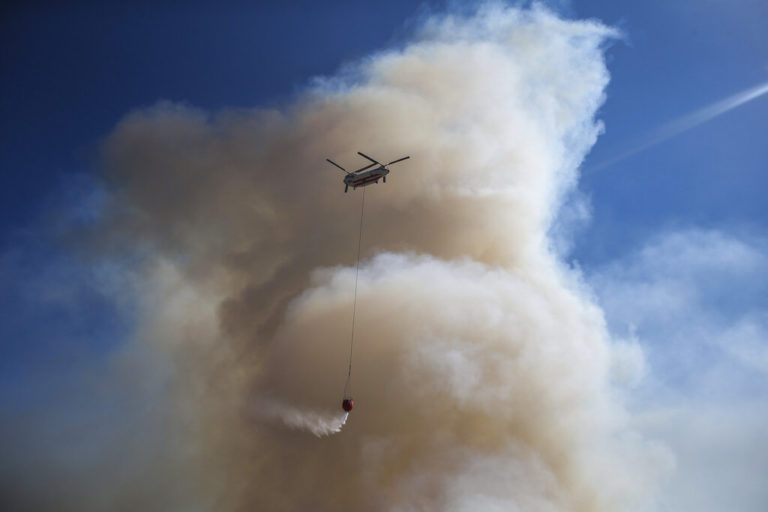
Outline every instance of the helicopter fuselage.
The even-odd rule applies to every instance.
[[[359,151],[358,154],[371,162],[365,166],[352,172],[348,171],[343,167],[327,157],[326,161],[333,165],[346,174],[343,180],[345,187],[345,193],[351,185],[353,189],[376,183],[381,180],[386,184],[386,177],[389,173],[388,166],[410,158],[410,156],[401,157],[386,164],[383,164]],[[368,171],[368,169],[377,165],[379,166]]]
[[[363,187],[371,184],[376,183],[380,180],[386,181],[386,176],[391,171],[382,167],[377,168],[357,174],[347,174],[344,178],[345,185],[350,186],[354,189],[359,187]]]

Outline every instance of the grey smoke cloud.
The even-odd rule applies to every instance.
[[[165,430],[174,443],[156,456],[184,468],[184,485],[194,489],[187,499],[203,510],[487,510],[586,511],[639,510],[652,503],[655,480],[669,459],[663,450],[631,433],[612,375],[616,359],[603,319],[575,273],[560,264],[546,235],[566,194],[576,185],[577,167],[602,128],[594,118],[608,80],[602,49],[615,32],[597,22],[564,20],[542,8],[519,9],[490,4],[471,16],[435,16],[401,48],[372,56],[337,77],[323,79],[282,110],[235,109],[212,113],[166,102],[127,115],[105,141],[102,166],[110,197],[105,221],[92,242],[105,255],[121,254],[128,248],[143,261],[130,276],[138,298],[136,342],[125,350],[136,357],[135,380],[158,374],[165,376]],[[387,184],[368,188],[360,281],[353,389],[357,405],[340,434],[319,438],[268,418],[276,410],[307,417],[303,410],[337,415],[346,372],[360,193],[343,194],[340,173],[323,161],[327,156],[350,168],[357,149],[382,159],[409,154],[412,158],[393,171]],[[180,488],[171,470],[161,480],[168,493]]]

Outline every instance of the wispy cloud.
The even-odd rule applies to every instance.
[[[722,232],[691,229],[666,233],[649,242],[643,248],[591,273],[589,280],[595,288],[615,337],[632,337],[645,354],[647,375],[630,394],[634,425],[651,437],[663,440],[675,455],[676,468],[660,497],[668,510],[696,510],[705,511],[734,510],[756,512],[764,510],[768,495],[762,478],[768,471],[768,352],[768,245],[762,236],[738,236]]]

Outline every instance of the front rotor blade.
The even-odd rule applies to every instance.
[[[327,161],[333,165],[340,169],[344,172],[348,174],[352,174],[345,170],[342,166],[341,166],[334,162],[328,158],[326,158]]]
[[[379,164],[379,162],[372,158],[368,156],[361,152],[358,152],[358,154],[371,161],[377,164]]]
[[[410,156],[405,156],[405,157],[392,161],[385,165],[388,165],[386,166],[393,164],[410,158]]]
[[[356,174],[366,170],[375,165],[377,165],[377,163],[371,163],[371,164],[359,169],[352,172],[354,174]]]

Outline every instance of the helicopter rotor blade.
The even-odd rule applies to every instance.
[[[375,165],[377,165],[377,163],[372,163],[368,165],[352,172],[354,174],[356,174],[366,170]]]
[[[347,174],[353,174],[349,172],[348,171],[338,164],[334,162],[328,158],[326,158],[327,161],[341,170]]]
[[[410,158],[410,156],[406,156],[399,159],[389,162],[386,166],[402,161]]]
[[[372,158],[368,156],[361,152],[359,152],[357,153],[367,159],[376,164],[380,164],[381,163]]]

